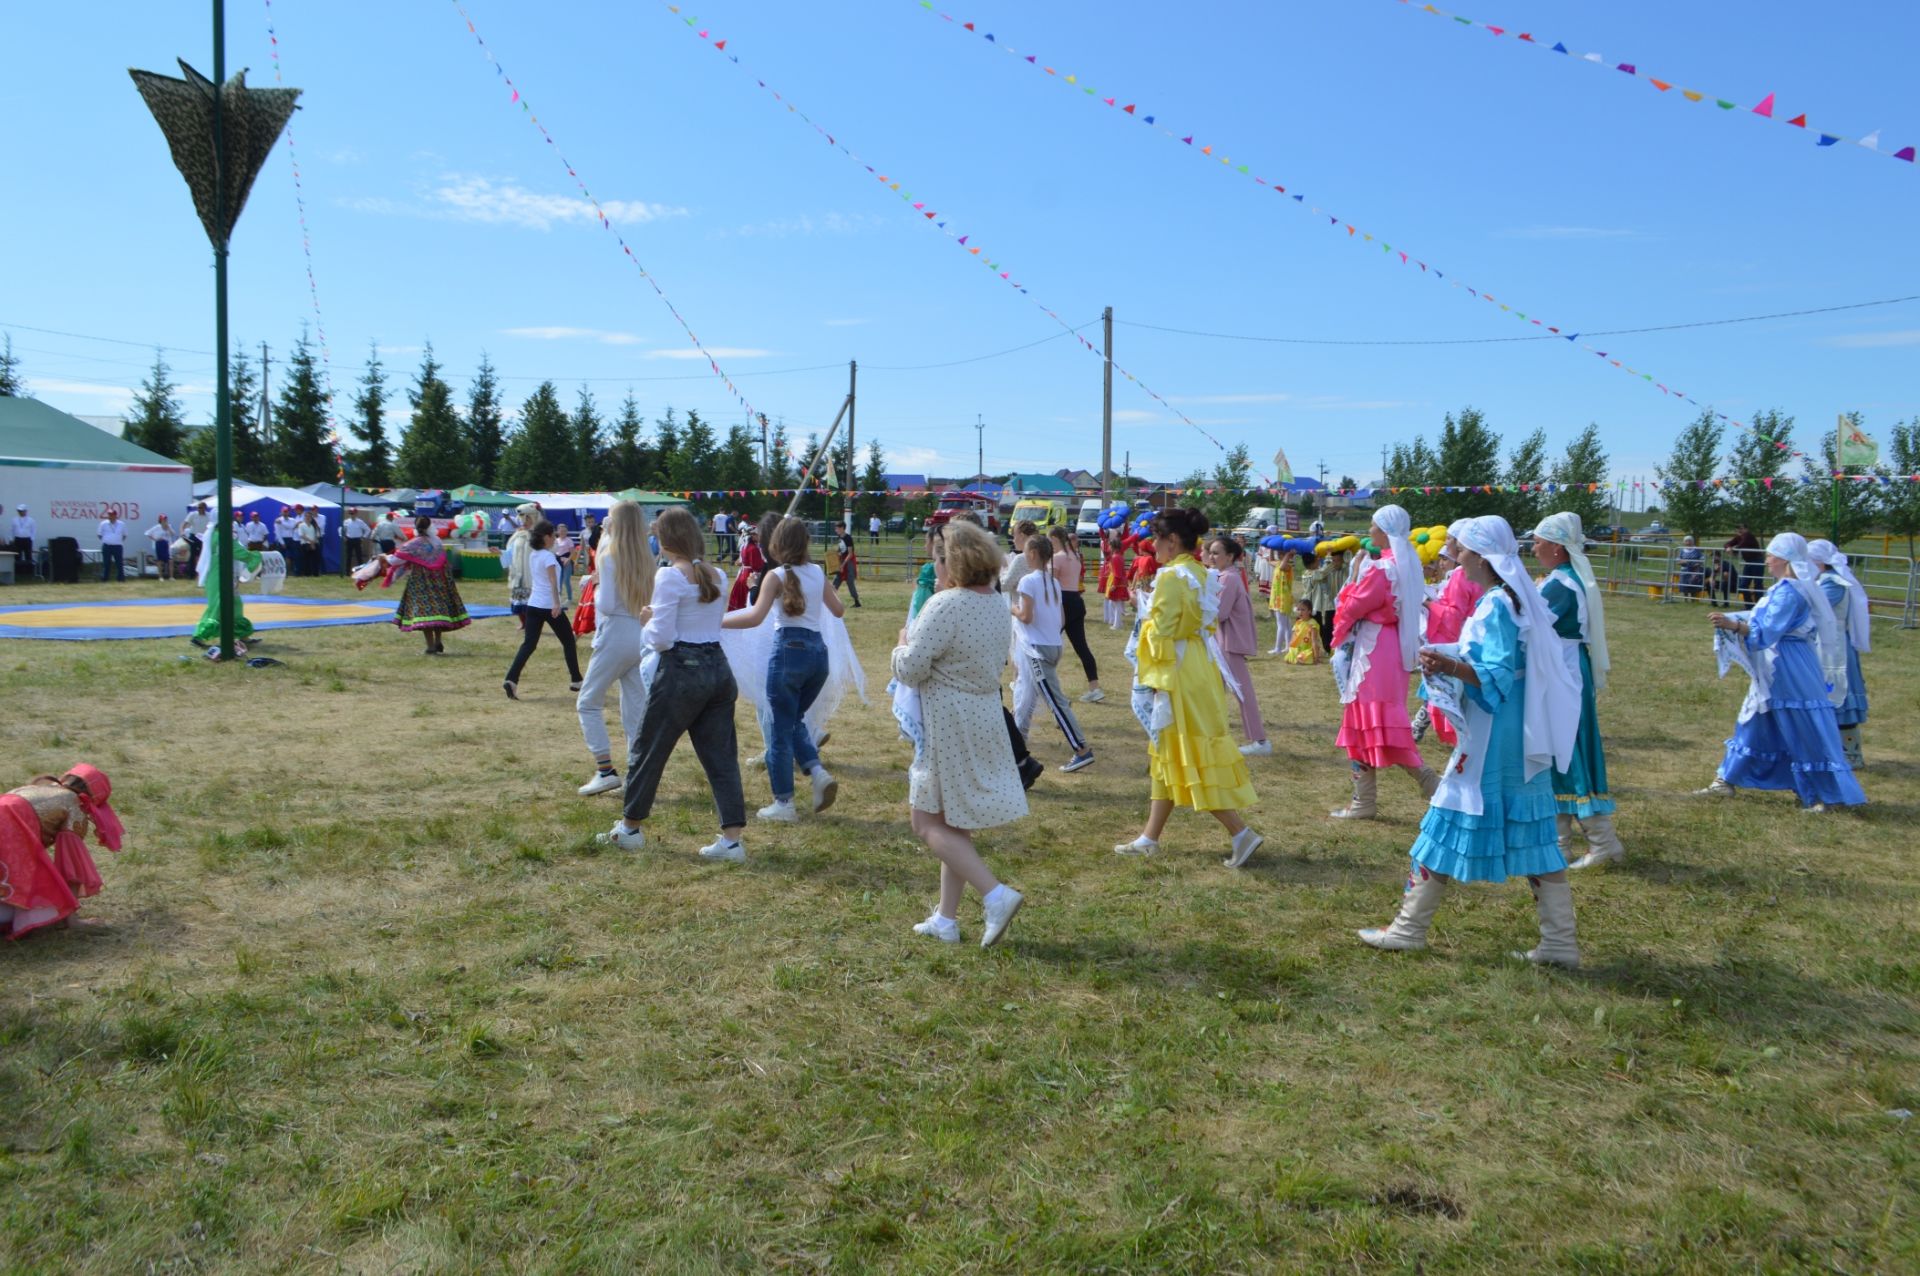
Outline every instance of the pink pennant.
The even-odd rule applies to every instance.
[[[1770,92],[1761,102],[1752,109],[1752,113],[1772,119],[1775,100],[1775,94]]]

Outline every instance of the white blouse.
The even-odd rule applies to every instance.
[[[717,643],[721,641],[722,621],[726,612],[727,595],[725,577],[710,565],[700,564],[700,570],[710,573],[718,581],[719,593],[713,601],[704,603],[700,602],[698,589],[678,567],[664,568],[657,574],[651,601],[652,616],[643,629],[643,639],[655,650],[666,651],[678,643]]]

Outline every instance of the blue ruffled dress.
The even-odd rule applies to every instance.
[[[1849,633],[1847,656],[1848,693],[1846,697],[1835,709],[1837,725],[1842,728],[1860,726],[1868,720],[1869,705],[1857,647],[1853,643]],[[1820,587],[1838,616],[1847,616],[1847,585],[1836,575],[1828,571],[1819,577]]]
[[[1793,791],[1803,804],[1858,805],[1867,800],[1845,757],[1834,708],[1827,695],[1816,647],[1816,632],[1808,602],[1792,584],[1784,579],[1772,586],[1749,616],[1748,649],[1774,651],[1769,708],[1738,725],[1727,742],[1719,776],[1734,787]]]
[[[1544,768],[1530,780],[1525,777],[1524,712],[1524,655],[1516,623],[1498,588],[1484,595],[1478,608],[1492,610],[1476,640],[1462,644],[1459,655],[1473,667],[1480,685],[1463,687],[1467,714],[1485,713],[1492,720],[1480,782],[1484,813],[1476,815],[1430,805],[1410,854],[1414,864],[1461,881],[1499,881],[1518,876],[1538,876],[1565,869],[1566,863],[1556,844],[1556,801],[1549,770]],[[1472,720],[1461,744],[1474,731]]]
[[[1563,565],[1555,569],[1541,585],[1541,593],[1555,617],[1555,633],[1577,645],[1582,684],[1580,724],[1575,738],[1574,751],[1567,771],[1553,770],[1551,781],[1559,813],[1582,819],[1614,813],[1616,807],[1609,791],[1604,748],[1597,720],[1596,684],[1586,634],[1580,618],[1580,593],[1585,587],[1570,567]]]

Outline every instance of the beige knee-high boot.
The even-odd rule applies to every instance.
[[[1380,949],[1399,951],[1420,950],[1426,948],[1426,937],[1433,917],[1440,903],[1449,879],[1439,874],[1427,874],[1404,892],[1400,910],[1387,928],[1368,928],[1355,932],[1362,942]]]
[[[1337,819],[1373,819],[1377,813],[1377,770],[1361,763],[1352,763],[1351,770],[1353,797],[1348,805],[1330,812],[1331,817]]]
[[[1864,766],[1861,729],[1858,725],[1839,729],[1844,753],[1851,767],[1857,770]]]
[[[1556,829],[1557,845],[1564,859],[1572,856],[1575,844],[1575,836],[1578,825],[1574,816],[1559,812],[1556,816]]]
[[[1564,880],[1556,881],[1529,879],[1535,899],[1541,938],[1540,944],[1534,949],[1513,955],[1533,963],[1575,968],[1580,965],[1580,955],[1576,938],[1575,916],[1569,882]]]
[[[1406,768],[1416,781],[1424,799],[1431,800],[1440,783],[1440,775],[1431,767],[1424,764],[1417,768]]]
[[[1584,869],[1611,862],[1625,861],[1624,847],[1612,826],[1612,815],[1594,815],[1582,822],[1589,848],[1586,854],[1568,865],[1573,869]]]

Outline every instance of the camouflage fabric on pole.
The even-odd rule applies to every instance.
[[[188,185],[198,215],[214,247],[224,249],[253,183],[295,108],[300,89],[248,89],[243,68],[220,88],[222,143],[220,149],[228,165],[222,181],[223,208],[215,209],[216,150],[214,144],[214,83],[181,60],[182,79],[139,70],[129,72],[169,144],[173,160]]]

